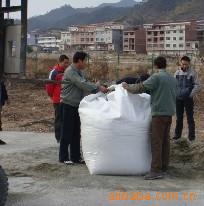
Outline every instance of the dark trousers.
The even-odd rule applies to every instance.
[[[184,108],[186,112],[186,113],[189,130],[189,134],[188,136],[190,140],[195,139],[195,124],[193,114],[194,116],[194,103],[193,98],[188,98],[184,100],[181,100],[177,99],[176,102],[176,114],[177,118],[176,122],[175,135],[176,138],[180,138],[182,134],[183,126],[183,122]]]
[[[59,161],[61,162],[69,160],[76,161],[80,159],[81,159],[80,148],[80,119],[78,111],[78,107],[73,107],[69,105],[65,104],[62,104],[62,120],[60,148],[59,155]]]
[[[61,131],[61,104],[59,103],[54,103],[53,105],[55,113],[54,127],[55,131],[55,137],[58,142],[60,141]]]
[[[172,121],[172,117],[168,116],[154,116],[152,119],[152,126],[151,131],[152,129],[151,142],[152,160],[151,167],[151,171],[154,172],[161,172],[162,170],[164,171],[168,169],[169,162],[170,148],[170,129]]]
[[[2,119],[1,121],[2,117],[2,105],[0,105],[0,131],[2,131]]]

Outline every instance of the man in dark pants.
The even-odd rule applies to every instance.
[[[52,100],[53,105],[55,113],[55,119],[54,123],[55,133],[55,137],[58,143],[60,142],[61,130],[61,109],[60,100],[61,84],[48,83],[46,86],[47,93],[48,93]],[[69,58],[65,55],[61,55],[59,58],[59,63],[53,67],[51,71],[50,70],[49,79],[51,80],[58,81],[62,81],[63,75],[65,70],[69,65]]]
[[[105,93],[108,91],[105,87],[96,85],[86,80],[82,72],[86,67],[87,58],[87,54],[83,52],[76,52],[73,57],[73,64],[69,66],[66,70],[64,74],[64,79],[63,77],[64,82],[61,93],[62,109],[62,125],[61,136],[59,156],[59,162],[69,165],[76,163],[84,163],[81,157],[80,148],[80,120],[79,116],[78,109],[80,102],[84,96],[84,92],[89,93],[96,93],[99,91]]]
[[[141,93],[146,91],[146,90],[150,91],[151,97],[151,101],[152,123],[151,128],[152,132],[151,137],[151,150],[152,154],[151,171],[145,176],[145,180],[151,180],[156,179],[163,178],[163,172],[167,171],[169,163],[170,143],[170,129],[172,121],[172,117],[175,113],[176,102],[177,82],[175,78],[166,71],[166,59],[163,57],[157,57],[154,62],[154,64],[159,71],[159,72],[154,74],[144,82],[139,84],[132,84],[123,83],[123,87],[129,92],[135,94]]]
[[[2,124],[1,115],[3,107],[5,104],[6,101],[8,105],[8,103],[9,103],[7,91],[3,80],[2,78],[0,81],[0,131],[2,131]],[[0,145],[4,145],[7,143],[5,142],[4,141],[0,139]]]
[[[181,58],[181,67],[180,69],[176,71],[175,76],[178,82],[178,93],[176,101],[176,116],[177,116],[175,132],[174,140],[179,140],[177,139],[181,138],[183,127],[183,122],[184,108],[186,112],[189,131],[188,137],[190,141],[194,141],[195,139],[195,124],[193,114],[194,116],[194,105],[193,96],[198,92],[200,88],[200,84],[198,79],[198,75],[194,69],[190,68],[190,58],[186,56],[185,56]]]

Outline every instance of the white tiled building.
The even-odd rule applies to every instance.
[[[95,32],[96,36],[95,44],[96,50],[117,51],[122,51],[123,36],[123,32],[121,29],[117,29],[103,26],[101,27],[97,27]]]
[[[44,37],[45,36],[41,37],[38,37],[38,39],[37,43],[40,47],[45,48],[59,48],[59,47],[61,40],[56,38],[57,37],[52,36],[48,36]]]
[[[146,49],[148,54],[155,54],[157,55],[161,54],[174,55],[193,54],[197,54],[199,52],[198,49],[199,42],[197,41],[196,32],[196,24],[193,22],[174,22],[170,23],[147,24],[146,25],[145,23],[144,28],[146,28]]]

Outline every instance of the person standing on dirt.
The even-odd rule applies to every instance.
[[[187,117],[187,119],[189,130],[188,138],[191,142],[195,140],[195,131],[194,110],[194,102],[193,98],[195,95],[200,89],[200,83],[198,79],[198,76],[196,72],[190,65],[191,59],[187,56],[183,56],[181,59],[181,67],[180,69],[176,71],[175,76],[178,82],[178,93],[176,101],[176,115],[177,119],[176,121],[175,136],[172,138],[175,140],[179,140],[177,139],[181,138],[183,127],[183,119],[184,109],[185,109]]]
[[[80,130],[80,119],[78,111],[79,106],[80,102],[84,96],[84,93],[96,93],[100,91],[104,93],[108,91],[105,87],[101,86],[97,86],[97,85],[90,82],[85,78],[82,72],[86,67],[88,58],[87,54],[83,52],[76,52],[73,57],[73,64],[66,69],[63,80],[63,81],[67,82],[62,86],[61,96],[62,106],[62,129],[60,145],[59,152],[59,162],[63,163],[67,165],[71,165],[75,163],[83,164],[84,162],[82,159],[80,149],[80,137],[81,139]]]
[[[3,80],[2,78],[0,81],[0,131],[2,131],[2,123],[1,116],[3,107],[7,101],[7,105],[9,103],[7,91]],[[6,143],[0,139],[0,145],[5,145]]]
[[[129,92],[135,94],[142,93],[146,91],[150,91],[151,99],[152,122],[151,127],[151,148],[152,154],[151,171],[145,176],[145,180],[150,180],[163,178],[163,173],[167,171],[169,162],[170,146],[170,129],[172,121],[172,116],[175,114],[176,104],[177,82],[175,78],[166,71],[166,59],[163,57],[157,57],[154,61],[154,66],[160,71],[154,74],[144,82],[139,84],[132,84],[122,83],[123,87]]]
[[[60,102],[61,84],[59,83],[49,83],[46,85],[46,89],[49,96],[51,97],[55,113],[55,120],[54,124],[55,130],[55,137],[58,143],[60,142],[61,130],[61,109]],[[61,55],[59,58],[59,63],[53,67],[53,68],[50,72],[49,76],[49,80],[60,81],[62,81],[65,69],[69,66],[69,58],[65,55]]]

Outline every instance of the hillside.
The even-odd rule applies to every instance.
[[[158,21],[184,20],[193,19],[204,19],[204,0],[150,0],[146,2],[138,4],[133,0],[121,0],[120,2],[112,4],[102,4],[97,7],[93,8],[83,8],[77,9],[73,8],[69,5],[66,5],[60,8],[51,11],[44,15],[39,16],[28,19],[28,29],[31,30],[38,29],[61,28],[66,28],[67,26],[84,24],[97,23],[109,21],[117,21],[124,22],[131,25],[147,23]]]
[[[131,24],[144,23],[159,21],[183,20],[196,19],[200,19],[204,18],[204,1],[202,0],[170,0],[172,1],[166,0],[149,0],[148,2],[143,4],[144,5],[137,6],[137,5],[133,8],[131,10],[129,14],[128,15],[121,18],[122,21],[125,21]]]
[[[137,4],[137,2],[133,0],[122,0],[116,3],[108,3],[102,4],[97,7],[85,8],[73,8],[69,5],[65,5],[59,8],[53,10],[43,15],[38,16],[30,18],[28,21],[28,30],[40,29],[57,28],[64,28],[73,24],[82,24],[95,23],[115,20],[127,14],[130,8]]]

